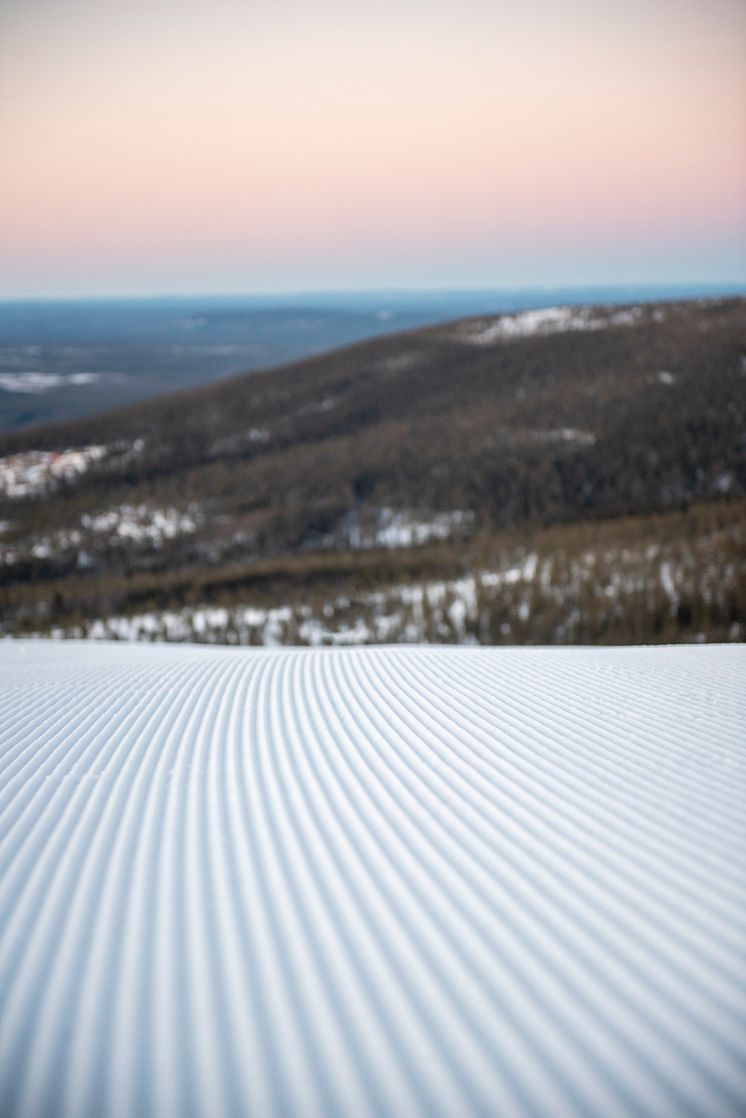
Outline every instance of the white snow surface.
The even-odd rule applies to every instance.
[[[595,331],[611,326],[629,326],[637,324],[643,312],[641,307],[630,307],[609,314],[599,315],[590,307],[558,306],[523,311],[469,324],[463,328],[460,337],[471,344],[490,345],[505,339],[543,335],[573,331]]]
[[[31,450],[0,458],[0,492],[11,498],[22,498],[43,493],[54,487],[60,481],[71,481],[88,470],[92,464],[106,457],[107,447],[95,445],[71,448],[60,451]]]
[[[739,646],[614,649],[395,648],[272,650],[10,641],[0,643],[0,1108],[2,1116],[433,1116],[721,1118],[746,1112],[746,824],[746,652]]]
[[[80,520],[83,527],[104,536],[141,542],[146,541],[161,547],[163,539],[172,539],[180,535],[192,533],[197,529],[197,522],[192,514],[195,510],[185,513],[173,508],[158,509],[142,504],[135,506],[123,504],[96,514],[84,514]]]
[[[46,373],[38,371],[26,371],[0,374],[0,390],[13,393],[39,395],[58,387],[89,385],[98,382],[101,378],[101,374],[86,372],[68,374],[52,373]]]
[[[377,522],[374,527],[362,527],[357,523],[353,524],[347,533],[348,546],[357,549],[364,549],[368,547],[381,547],[389,549],[404,548],[421,545],[434,540],[444,540],[460,532],[468,531],[475,517],[471,511],[458,509],[422,516],[407,510],[396,510],[385,507],[378,510]]]

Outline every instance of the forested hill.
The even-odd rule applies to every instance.
[[[6,586],[63,580],[72,575],[95,596],[96,579],[148,572],[167,582],[202,583],[204,569],[240,571],[284,557],[387,551],[437,543],[459,548],[465,540],[557,524],[680,511],[702,502],[732,502],[746,492],[746,299],[730,298],[623,307],[561,308],[459,322],[372,340],[260,374],[245,375],[73,423],[18,432],[0,439],[0,514]]]

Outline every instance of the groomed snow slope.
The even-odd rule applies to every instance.
[[[395,649],[264,651],[29,642],[0,645],[0,998],[0,1114],[33,1116],[328,1115],[517,1116],[736,1116],[746,1110],[746,934],[745,815],[746,657],[740,647],[603,650]]]

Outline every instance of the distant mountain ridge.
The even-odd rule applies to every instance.
[[[206,383],[239,371],[274,366],[367,338],[478,314],[508,313],[560,303],[628,303],[702,294],[701,287],[670,286],[548,289],[524,288],[509,290],[327,292],[258,296],[202,296],[131,299],[0,301],[0,431],[81,417],[147,398]]]

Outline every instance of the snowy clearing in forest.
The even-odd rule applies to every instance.
[[[22,452],[0,459],[0,494],[12,498],[24,498],[44,493],[62,481],[71,482],[87,471],[91,465],[105,457],[107,450],[105,446],[93,445],[59,451],[48,451],[38,450]]]
[[[530,1116],[736,1117],[746,1109],[746,877],[742,855],[746,844],[746,653],[741,646],[584,649],[377,648],[314,650],[5,641],[0,653],[0,1114],[37,1116],[230,1115]]]

